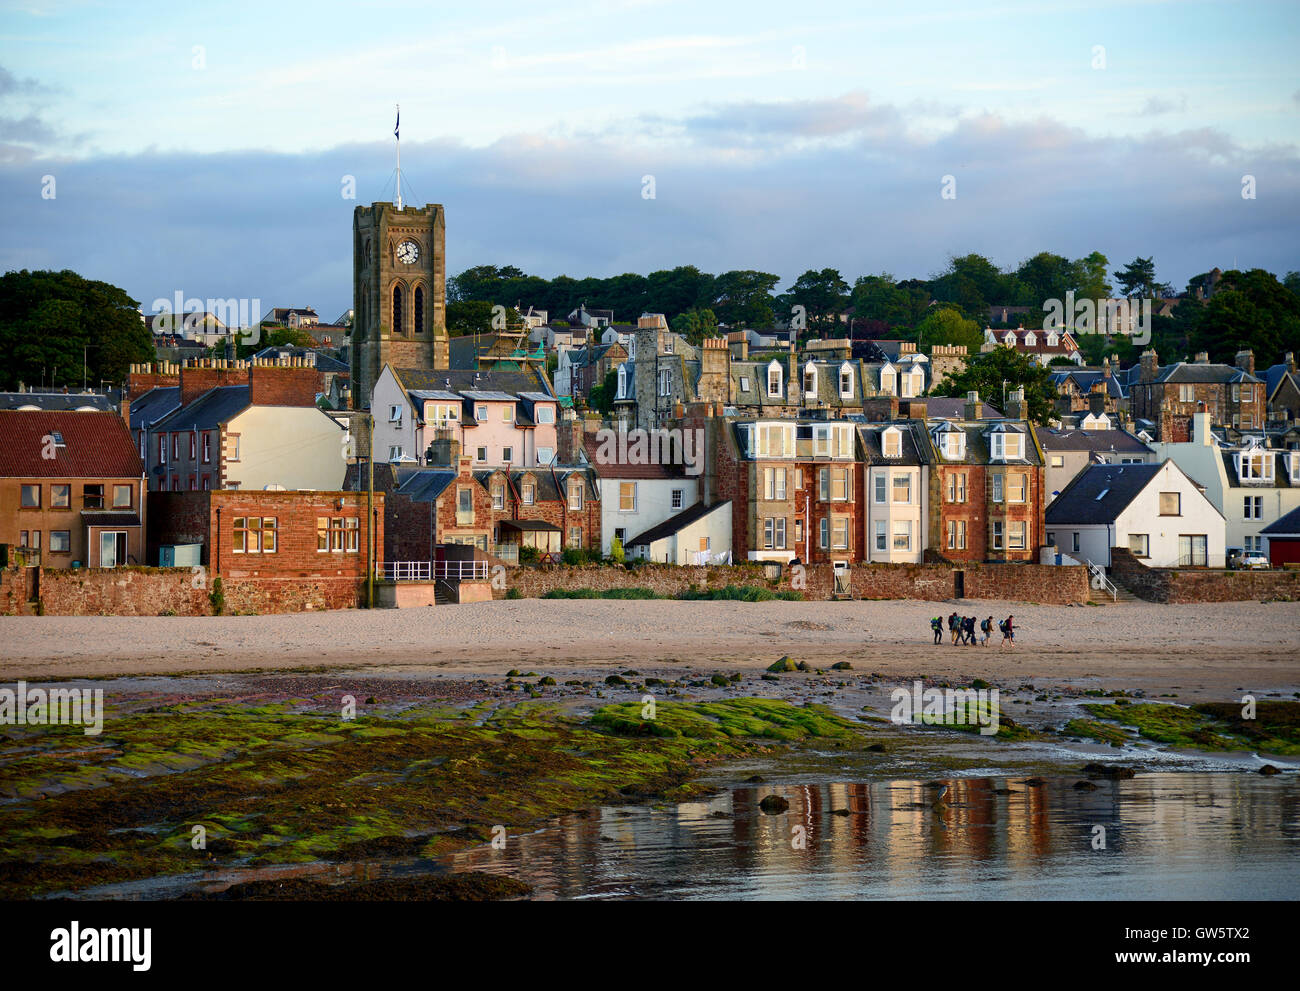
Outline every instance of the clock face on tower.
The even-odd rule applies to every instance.
[[[415,264],[418,260],[420,256],[420,249],[418,244],[412,240],[404,240],[398,246],[396,250],[396,256],[399,261],[405,264]]]

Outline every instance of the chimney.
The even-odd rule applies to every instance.
[[[180,402],[183,407],[211,389],[219,386],[242,385],[247,384],[249,375],[247,362],[221,359],[195,359],[184,363],[179,372]]]
[[[131,399],[124,391],[119,403],[119,411],[129,430],[130,427],[130,413]]]
[[[1112,370],[1109,357],[1109,355],[1103,359],[1103,378],[1109,380],[1112,375]]]
[[[1255,371],[1255,360],[1253,350],[1245,349],[1238,352],[1235,357],[1235,363],[1238,368],[1253,376]]]
[[[1211,446],[1210,415],[1205,411],[1197,411],[1192,418],[1192,442],[1204,446]]]
[[[1158,355],[1155,349],[1148,349],[1140,355],[1140,381],[1145,383],[1154,381],[1158,372],[1159,367],[1158,360]]]
[[[1287,352],[1284,357],[1285,364],[1289,373],[1294,374],[1296,371],[1296,364],[1294,354],[1293,352]]]
[[[981,405],[977,391],[968,391],[964,407],[964,416],[966,420],[980,420]]]
[[[254,405],[277,406],[315,406],[317,394],[325,391],[323,374],[306,358],[287,357],[279,359],[253,359],[248,370],[248,382],[250,390],[250,403]]]
[[[1194,363],[1197,364],[1209,364],[1209,354],[1205,351],[1196,352]]]
[[[1094,414],[1100,414],[1104,412],[1106,396],[1105,385],[1101,382],[1096,382],[1092,387],[1088,398],[1090,412]]]
[[[907,402],[907,419],[926,421],[928,416],[928,408],[925,400],[918,399],[914,399]]]
[[[1028,420],[1028,407],[1022,386],[1013,390],[1009,394],[1004,413],[1006,418],[1014,420]]]
[[[426,461],[428,465],[449,468],[456,467],[460,458],[461,448],[460,441],[456,438],[454,429],[437,430],[435,438],[426,452]]]

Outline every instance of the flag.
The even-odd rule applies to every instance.
[[[400,108],[398,108],[395,126],[394,134],[396,139],[400,140],[400,136],[399,132],[400,128]]]

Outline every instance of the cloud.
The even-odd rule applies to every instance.
[[[450,141],[403,144],[403,173],[418,201],[441,202],[447,209],[447,273],[479,264],[512,264],[537,275],[607,275],[694,264],[710,272],[751,267],[780,274],[783,289],[808,268],[835,267],[847,278],[888,269],[902,278],[928,275],[953,254],[980,252],[1006,267],[1044,249],[1076,258],[1098,249],[1117,266],[1138,255],[1155,255],[1159,277],[1180,287],[1191,275],[1233,262],[1282,272],[1294,267],[1294,230],[1300,218],[1300,154],[1294,146],[1246,147],[1211,128],[1154,132],[1135,138],[1095,137],[1048,117],[1020,122],[989,113],[956,118],[939,136],[919,137],[908,131],[908,112],[852,91],[834,100],[716,105],[679,119],[657,118],[652,139],[617,127],[576,137],[521,132],[482,148]],[[140,154],[108,157],[0,161],[0,194],[8,208],[0,242],[0,268],[69,268],[119,285],[145,304],[158,297],[258,297],[264,306],[310,303],[331,316],[351,306],[351,216],[356,204],[392,199],[392,148],[383,142],[302,153]],[[1246,172],[1258,177],[1259,201],[1242,201],[1240,179]],[[58,199],[42,200],[38,171],[58,177]],[[357,177],[357,201],[339,195],[346,175]],[[940,197],[943,176],[955,177],[957,199]],[[656,198],[642,198],[644,175],[655,176]]]
[[[16,94],[20,95],[40,93],[47,90],[37,80],[30,78],[20,79],[0,65],[0,97],[8,96]]]
[[[1188,101],[1185,94],[1176,99],[1167,99],[1153,96],[1148,97],[1139,113],[1142,116],[1158,116],[1173,113],[1181,113],[1187,111]]]

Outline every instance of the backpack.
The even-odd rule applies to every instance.
[[[1006,621],[999,621],[998,626],[999,631],[1005,634],[1007,631]]]
[[[981,622],[981,628],[982,632],[987,633],[991,632],[991,621],[988,619],[986,619]]]

